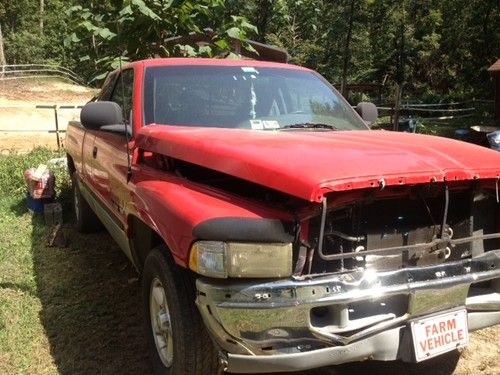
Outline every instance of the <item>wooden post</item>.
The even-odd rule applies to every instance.
[[[394,131],[398,131],[399,123],[400,112],[401,102],[401,86],[397,83],[396,82],[395,99],[394,112],[394,116],[393,121],[394,121],[393,125],[393,129]]]
[[[55,129],[57,144],[58,150],[60,150],[61,146],[60,134],[58,118],[58,106],[59,105],[56,104],[52,105],[36,105],[35,108],[38,109],[51,109],[54,111]],[[66,108],[70,108],[71,107],[65,106]],[[50,134],[54,131],[49,131]]]
[[[500,71],[496,71],[494,75],[495,83],[495,98],[494,107],[495,105],[494,114],[494,118],[496,119],[500,119]]]
[[[54,110],[55,120],[56,134],[58,151],[60,150],[61,146],[60,141],[60,137],[58,119],[58,106],[56,105],[53,106]]]

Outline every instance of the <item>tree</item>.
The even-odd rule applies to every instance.
[[[355,7],[356,0],[350,0],[348,16],[348,23],[346,36],[344,46],[343,61],[341,83],[341,92],[344,97],[347,97],[348,92],[347,91],[347,77],[348,69],[350,61],[350,47],[352,35],[352,31],[354,19]]]
[[[0,78],[3,78],[5,69],[4,65],[6,65],[6,63],[4,51],[4,42],[3,38],[2,27],[0,23],[0,65],[2,65],[2,69],[0,74]]]
[[[0,2],[0,17],[3,36],[5,58],[12,63],[48,62],[65,65],[88,78],[99,76],[118,64],[117,56],[124,54],[124,59],[137,59],[152,56],[212,56],[222,53],[230,54],[230,36],[242,39],[249,36],[263,42],[286,48],[291,56],[291,62],[313,68],[335,83],[339,83],[344,94],[349,83],[374,83],[387,82],[389,87],[398,82],[406,96],[432,101],[489,96],[493,88],[486,68],[500,56],[500,8],[498,0],[428,0],[416,2],[405,0],[198,0],[17,0]],[[164,44],[166,38],[201,31],[208,26],[216,31],[209,46],[173,46]]]
[[[229,51],[231,47],[229,38],[245,39],[249,33],[256,32],[256,28],[241,17],[233,15],[224,16],[224,0],[199,0],[171,1],[151,0],[147,4],[142,0],[126,0],[114,3],[108,8],[94,9],[92,2],[88,8],[78,5],[71,7],[68,11],[72,33],[65,38],[66,47],[78,45],[83,46],[83,51],[78,51],[80,62],[90,62],[89,71],[97,69],[99,73],[93,79],[102,79],[110,68],[116,68],[120,60],[126,60],[130,58],[138,59],[156,56],[173,56],[177,55],[198,56],[210,56]],[[165,43],[165,38],[181,35],[186,35],[191,32],[202,33],[205,27],[211,27],[216,31],[209,46],[170,46]]]
[[[40,33],[43,34],[44,22],[44,11],[45,5],[44,0],[39,0],[39,25]]]

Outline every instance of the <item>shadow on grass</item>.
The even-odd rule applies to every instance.
[[[26,213],[28,211],[27,206],[26,199],[24,198],[14,201],[16,202],[10,205],[10,211],[14,213],[17,217],[19,217]]]
[[[26,284],[15,283],[7,282],[4,282],[0,283],[0,289],[9,289],[22,292],[28,294],[32,296],[36,296],[36,291],[34,291],[32,287]]]
[[[142,325],[142,310],[139,284],[136,273],[120,250],[106,232],[82,236],[70,226],[62,227],[62,233],[67,239],[67,248],[46,247],[47,230],[40,215],[35,215],[33,219],[32,241],[36,284],[42,307],[40,318],[47,335],[52,356],[60,374],[147,374],[151,372]]]

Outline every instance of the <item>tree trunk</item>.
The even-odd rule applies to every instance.
[[[0,74],[0,78],[3,78],[5,69],[6,62],[4,52],[4,43],[1,25],[0,23],[0,67],[1,65]]]
[[[95,57],[96,57],[94,61],[95,66],[97,67],[97,61],[99,57],[98,51],[98,47],[95,36],[96,35],[92,34],[91,40],[93,51],[94,49]],[[94,3],[92,0],[90,3],[90,8],[93,13],[94,11]]]
[[[344,49],[343,64],[341,82],[341,92],[343,96],[347,99],[348,92],[347,87],[347,80],[348,68],[350,61],[350,45],[352,37],[352,32],[354,17],[354,12],[355,0],[351,0],[350,4],[349,15],[349,21],[346,39],[345,42]]]
[[[258,29],[259,34],[257,36],[258,41],[264,43],[266,42],[265,38],[267,33],[267,29],[270,16],[272,12],[273,3],[269,0],[259,0],[257,3],[257,10],[256,21],[257,19],[256,25]]]
[[[406,54],[406,2],[403,0],[401,3],[402,13],[400,27],[400,32],[398,44],[398,51],[396,67],[396,78],[395,76],[396,81],[400,86],[404,85],[406,77],[405,76]]]
[[[40,33],[43,34],[44,24],[44,9],[45,3],[44,5],[44,0],[40,0],[39,5],[39,23]]]
[[[405,51],[406,39],[405,35],[406,31],[406,4],[405,0],[402,0],[401,4],[402,8],[402,15],[400,29],[400,36],[398,56],[397,64],[396,69],[396,86],[394,118],[393,130],[398,132],[399,128],[400,111],[402,96],[402,92],[405,82],[405,72],[406,56]]]

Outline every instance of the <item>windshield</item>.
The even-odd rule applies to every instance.
[[[195,66],[172,66],[150,67],[146,68],[144,99],[145,124],[155,124],[209,127],[242,128],[258,130],[291,129],[300,129],[323,130],[327,129],[344,130],[367,129],[366,125],[356,116],[351,106],[322,78],[314,72],[282,68],[269,68],[245,66]]]

